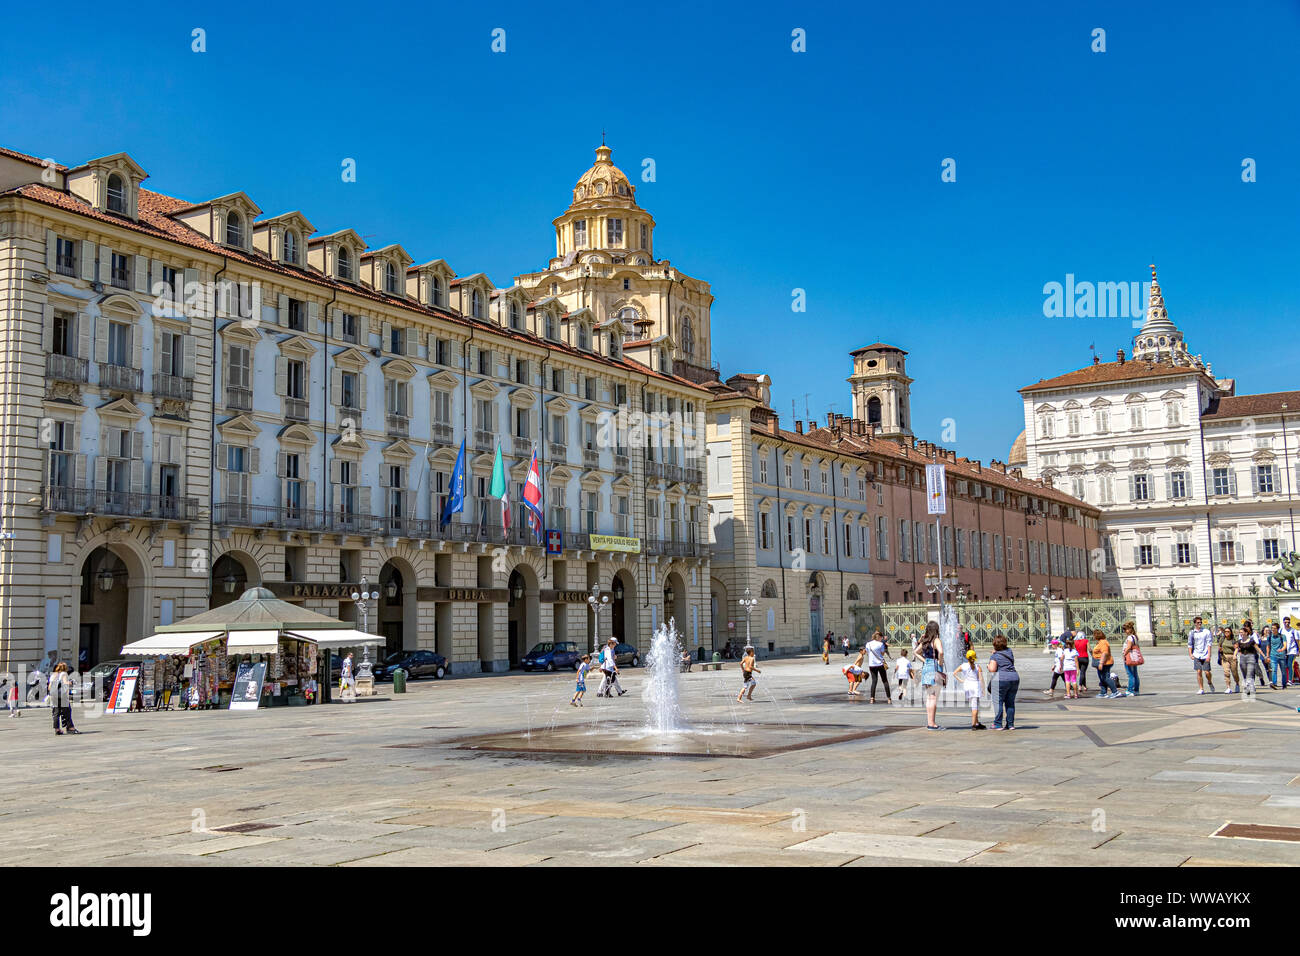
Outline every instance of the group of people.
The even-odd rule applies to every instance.
[[[600,654],[599,669],[602,674],[602,681],[595,696],[602,697],[622,696],[627,691],[619,684],[619,670],[616,660],[617,639],[611,637]],[[572,706],[583,707],[582,699],[586,691],[586,677],[592,666],[591,654],[583,654],[577,668],[576,685],[574,694],[570,702]]]
[[[838,643],[833,631],[828,630],[823,640],[823,647],[822,658],[824,664],[829,664],[830,657],[837,644],[842,648],[843,656],[847,658],[851,649],[851,644],[850,639],[847,635],[838,640]]]
[[[1130,621],[1122,626],[1123,642],[1120,651],[1120,660],[1124,665],[1127,677],[1127,688],[1121,692],[1114,670],[1115,659],[1112,647],[1104,632],[1098,629],[1093,631],[1090,638],[1086,631],[1066,629],[1060,637],[1051,641],[1049,648],[1054,655],[1049,688],[1043,692],[1050,697],[1054,695],[1058,681],[1063,682],[1067,699],[1079,699],[1087,688],[1087,671],[1091,662],[1095,667],[1100,688],[1097,699],[1109,699],[1139,695],[1140,691],[1140,668],[1145,661],[1134,623]]]
[[[1201,616],[1196,616],[1186,646],[1196,674],[1199,694],[1216,693],[1210,656],[1215,654],[1215,663],[1221,668],[1225,686],[1224,693],[1256,693],[1256,680],[1266,675],[1270,689],[1282,689],[1300,681],[1297,659],[1300,654],[1300,632],[1295,629],[1289,616],[1283,616],[1281,624],[1266,624],[1258,634],[1249,619],[1243,621],[1239,633],[1230,625],[1210,629],[1205,627]]]

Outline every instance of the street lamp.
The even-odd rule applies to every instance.
[[[744,612],[746,616],[746,647],[752,646],[750,636],[750,617],[752,610],[757,606],[758,600],[752,597],[750,588],[746,587],[743,596],[738,600],[738,604]]]
[[[223,580],[223,588],[225,593],[229,594],[233,593],[237,585],[237,579],[232,571],[227,574]]]
[[[587,598],[587,602],[594,616],[593,641],[592,653],[596,653],[599,636],[599,612],[607,606],[610,600],[608,595],[601,595],[599,583],[593,583],[590,593]]]
[[[114,574],[106,567],[101,570],[97,576],[98,585],[101,591],[106,593],[112,590],[114,583]]]
[[[367,577],[363,576],[360,582],[360,590],[352,592],[351,597],[362,617],[363,625],[362,629],[364,633],[369,634],[368,623],[368,610],[370,601],[378,601],[380,597],[380,592],[370,590]],[[363,660],[358,667],[358,678],[369,675],[371,667],[368,657],[368,644],[363,646]]]

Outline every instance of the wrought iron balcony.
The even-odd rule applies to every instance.
[[[600,458],[598,449],[587,448],[583,448],[583,467],[589,469],[598,469],[600,466]]]
[[[100,369],[100,383],[101,387],[112,390],[138,392],[142,390],[142,370],[133,368],[107,364],[101,364]]]
[[[409,437],[409,418],[404,415],[389,413],[386,416],[386,433],[389,437],[398,438],[405,438]]]
[[[513,452],[516,457],[530,457],[532,450],[532,442],[530,438],[518,436],[512,436],[512,443]]]
[[[305,422],[309,420],[310,405],[309,400],[305,399],[286,397],[284,401],[285,418],[292,420]]]
[[[153,385],[154,396],[192,401],[193,397],[193,381],[179,376],[159,372],[154,374]]]
[[[450,423],[440,422],[432,422],[430,425],[431,436],[433,440],[450,444],[454,437],[454,428]]]
[[[198,498],[156,495],[79,487],[47,486],[43,490],[43,509],[50,512],[84,515],[117,515],[143,519],[161,519],[181,521],[195,521],[198,514]]]
[[[548,442],[548,456],[551,463],[567,463],[567,446],[557,442]]]
[[[613,465],[615,473],[620,475],[629,473],[630,469],[630,460],[628,455],[622,454],[616,452],[613,457]]]
[[[59,354],[49,354],[47,358],[47,377],[53,380],[81,383],[86,383],[88,379],[88,364],[87,360],[71,356]]]
[[[226,386],[226,405],[227,409],[239,411],[251,411],[253,394],[251,389],[232,386]]]
[[[495,437],[491,431],[480,429],[474,429],[474,450],[482,452],[489,452],[493,450]]]

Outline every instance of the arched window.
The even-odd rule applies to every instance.
[[[444,293],[442,281],[440,276],[436,275],[432,277],[432,304],[439,306],[444,305]]]
[[[522,329],[522,321],[520,308],[518,302],[512,301],[510,304],[510,328],[517,330]]]
[[[126,191],[123,178],[119,174],[113,173],[108,177],[107,188],[107,207],[109,211],[126,215]]]
[[[397,271],[392,262],[387,262],[385,270],[385,283],[386,291],[390,294],[397,294],[398,290],[398,286]]]
[[[846,599],[850,601],[856,601],[860,600],[860,593],[856,584],[850,584],[847,590]]]
[[[482,301],[481,292],[477,289],[473,289],[471,295],[472,316],[476,318],[483,318],[482,307]]]
[[[775,582],[771,579],[767,579],[761,587],[761,598],[775,598],[778,596]]]
[[[242,218],[237,211],[232,210],[228,214],[226,220],[226,228],[225,243],[232,246],[243,247],[243,227]]]
[[[352,280],[352,264],[350,254],[346,246],[339,246],[337,261],[337,268],[338,278]]]
[[[881,425],[882,421],[881,402],[878,396],[871,396],[867,403],[867,424]]]
[[[289,263],[294,264],[298,264],[298,242],[296,233],[291,230],[286,230],[284,238],[284,260]]]
[[[689,316],[685,316],[682,320],[681,340],[683,352],[688,361],[694,361],[695,353],[695,338],[692,321]]]

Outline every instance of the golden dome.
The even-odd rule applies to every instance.
[[[574,204],[606,204],[611,202],[635,205],[635,188],[624,173],[610,161],[611,149],[603,144],[596,151],[596,161],[580,178],[574,188],[573,195]]]
[[[1006,464],[1009,466],[1022,467],[1028,464],[1026,448],[1026,433],[1023,429],[1011,447]]]

